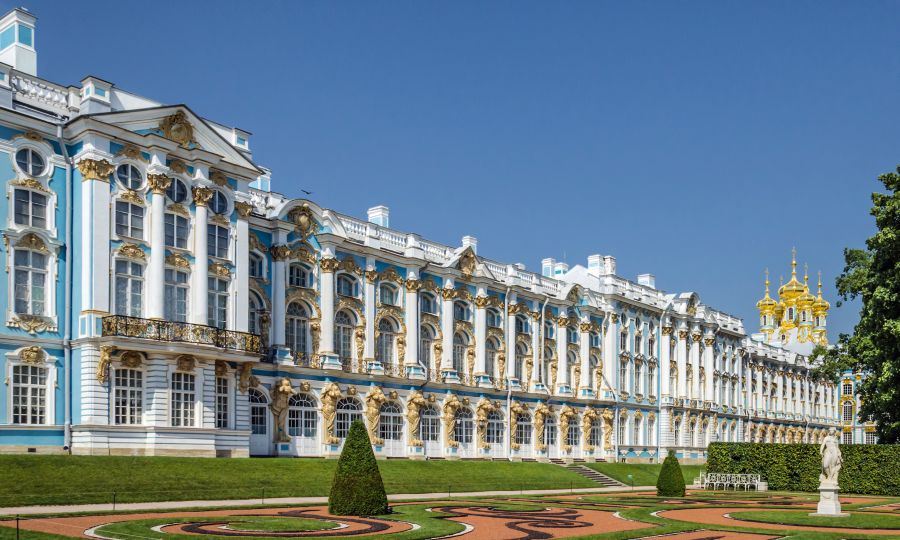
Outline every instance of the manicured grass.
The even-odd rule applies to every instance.
[[[598,462],[584,464],[587,466],[614,479],[629,485],[642,486],[655,486],[662,464],[635,464]],[[686,484],[690,484],[704,469],[704,465],[681,465],[682,472]],[[633,475],[633,480],[628,478],[629,474]]]
[[[0,455],[0,507],[45,504],[110,503],[115,492],[116,502],[140,502],[168,500],[253,499],[328,495],[336,460],[275,458],[263,459],[232,459],[98,456],[46,456]],[[562,489],[598,486],[592,482],[562,467],[550,464],[476,461],[425,461],[389,460],[377,462],[388,493],[414,493],[538,489]]]
[[[811,510],[797,511],[786,511],[769,510],[765,511],[751,511],[731,512],[730,515],[736,519],[741,519],[765,523],[795,525],[827,527],[873,529],[900,529],[900,515],[872,513],[854,513],[847,517],[821,517],[808,515]]]
[[[337,528],[338,524],[333,522],[320,520],[288,517],[251,517],[249,518],[242,518],[238,521],[229,522],[226,526],[230,529],[242,531],[292,532],[301,531],[317,531]]]

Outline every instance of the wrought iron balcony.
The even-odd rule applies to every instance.
[[[257,334],[226,330],[209,326],[178,322],[113,315],[102,318],[102,336],[107,337],[115,336],[154,340],[155,341],[185,343],[213,346],[219,348],[258,354],[262,354],[261,337]]]

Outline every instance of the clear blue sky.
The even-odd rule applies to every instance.
[[[477,235],[481,255],[538,269],[541,258],[550,256],[581,264],[590,253],[614,254],[625,278],[651,271],[664,291],[697,291],[704,302],[744,318],[748,331],[759,328],[754,304],[761,296],[764,267],[788,277],[791,246],[812,271],[823,269],[830,302],[845,246],[861,246],[874,227],[868,211],[877,176],[900,163],[898,26],[900,2],[404,2],[59,2],[31,1],[25,5],[38,16],[39,75],[64,83],[76,83],[88,73],[166,103],[186,103],[202,115],[249,130],[256,160],[274,170],[274,189],[296,197],[306,188],[317,203],[359,216],[376,203],[390,206],[393,226],[456,245],[465,234]],[[831,335],[853,328],[857,305],[831,311]]]

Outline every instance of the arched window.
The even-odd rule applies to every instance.
[[[600,334],[598,333],[592,332],[590,335],[590,346],[592,347],[599,348],[601,343],[600,338]]]
[[[394,363],[394,347],[396,335],[395,327],[391,320],[387,318],[382,318],[378,325],[379,332],[376,347],[376,360],[380,362],[384,365],[389,365]]]
[[[628,381],[627,377],[628,373],[628,362],[629,361],[625,360],[620,361],[619,380],[619,385],[620,391],[624,392],[627,391],[628,385]]]
[[[131,190],[136,190],[140,188],[143,182],[143,176],[140,170],[136,167],[130,164],[122,164],[117,167],[116,172],[116,178],[123,186]]]
[[[516,433],[514,435],[516,444],[523,445],[530,445],[532,442],[532,433],[533,429],[531,416],[527,413],[520,413],[517,417]]]
[[[401,440],[403,428],[403,416],[401,407],[395,403],[383,403],[380,412],[379,433],[379,437],[385,440]]]
[[[544,384],[549,386],[551,382],[551,371],[550,367],[553,359],[553,351],[548,347],[544,349],[543,358],[542,375]]]
[[[48,258],[47,254],[26,249],[14,249],[14,256],[14,309],[17,314],[42,316],[46,314],[49,306],[47,304]],[[142,278],[137,288],[137,311],[140,312],[140,303]],[[117,313],[127,315],[132,313],[124,311],[124,305],[122,312]],[[143,268],[139,265],[136,265],[141,272]],[[117,310],[119,305],[117,301]]]
[[[167,197],[174,203],[181,203],[187,199],[187,187],[181,180],[173,178],[166,192]]]
[[[248,398],[251,405],[250,409],[251,433],[257,435],[265,435],[267,432],[267,409],[266,405],[268,401],[264,394],[258,390],[251,388],[248,393]]]
[[[516,344],[515,353],[515,357],[514,374],[515,378],[521,381],[524,375],[524,369],[525,357],[528,353],[528,349],[526,344],[520,342]]]
[[[144,267],[139,263],[123,260],[115,260],[115,306],[116,314],[134,317],[142,317],[143,280],[143,273]],[[19,265],[18,260],[16,265],[17,301],[18,306]],[[41,290],[41,306],[43,303],[43,286],[44,278],[42,277],[37,280],[40,284]],[[40,255],[35,252],[24,252],[32,254],[32,265],[34,265],[34,255]],[[41,255],[42,259],[46,266],[46,256]],[[22,250],[16,250],[17,259]],[[34,280],[31,287],[34,288]]]
[[[579,382],[571,378],[571,377],[574,372],[574,368],[578,365],[578,359],[577,354],[573,351],[568,351],[566,357],[567,355],[567,367],[570,371],[570,383],[575,386]]]
[[[641,432],[643,418],[639,416],[635,416],[632,423],[633,432],[632,435],[632,444],[636,445],[640,445],[642,441]]]
[[[251,252],[249,255],[249,273],[251,277],[258,278],[263,278],[263,257],[257,253]]]
[[[423,325],[420,329],[420,338],[418,354],[419,361],[425,368],[433,368],[432,363],[432,352],[434,343],[435,335],[434,331],[430,325]]]
[[[317,436],[317,410],[316,403],[313,397],[304,393],[299,393],[292,396],[289,401],[289,407],[287,425],[288,423],[288,434],[292,436],[299,436],[309,438],[313,438]]]
[[[493,377],[499,348],[499,342],[494,338],[488,338],[486,342],[485,353],[485,374]],[[502,377],[502,373],[497,375]]]
[[[229,228],[217,225],[209,224],[207,228],[207,244],[208,254],[213,257],[222,258],[226,258],[228,254],[229,244],[230,239]]]
[[[657,394],[656,389],[656,367],[653,363],[648,366],[648,395],[654,396]]]
[[[428,293],[421,293],[420,298],[420,308],[422,313],[437,314],[438,310],[436,298],[432,294]]]
[[[352,422],[358,420],[362,421],[362,407],[358,400],[349,397],[339,400],[336,406],[336,414],[335,437],[343,439],[347,436]]]
[[[598,448],[601,446],[602,434],[602,422],[600,418],[595,418],[591,423],[591,429],[589,439],[589,445]]]
[[[545,321],[544,326],[544,339],[555,339],[555,328],[553,324],[549,321]]]
[[[576,416],[571,419],[569,423],[568,428],[566,435],[566,445],[575,448],[579,445],[580,435],[580,423],[579,418]]]
[[[673,437],[675,446],[680,445],[681,441],[681,418],[676,418],[673,425]]]
[[[487,416],[486,435],[485,439],[488,444],[503,444],[504,422],[503,416],[497,411],[493,411]]]
[[[458,373],[463,373],[465,366],[466,350],[468,343],[467,337],[461,332],[454,333],[453,342],[453,352],[452,357],[454,370]]]
[[[263,303],[255,292],[251,292],[249,295],[248,310],[248,332],[254,334],[262,334],[261,330],[260,315],[263,310]]]
[[[336,351],[342,362],[350,362],[352,359],[352,350],[354,323],[354,318],[345,310],[341,310],[335,316],[334,344]]]
[[[617,432],[619,444],[624,446],[626,443],[625,439],[627,420],[627,416],[620,416],[619,419],[618,428]]]
[[[554,415],[548,415],[546,418],[544,428],[544,443],[549,446],[556,446],[558,438],[557,435],[558,431],[557,420]]]
[[[39,228],[46,228],[47,224],[47,211],[48,199],[46,195],[26,189],[14,189],[14,220],[17,225],[29,226]]]
[[[488,327],[497,328],[501,328],[502,324],[502,318],[498,310],[492,309],[488,309],[486,312],[486,323]]]
[[[389,284],[382,284],[379,289],[379,299],[382,304],[387,305],[394,306],[398,305],[398,293],[395,287]]]
[[[579,341],[579,332],[577,327],[573,326],[569,326],[567,329],[567,334],[568,342],[576,345]]]
[[[349,275],[345,274],[341,274],[337,276],[337,294],[342,296],[351,297],[357,297],[357,280]]]
[[[463,321],[469,321],[470,317],[470,311],[468,306],[465,302],[461,301],[455,301],[453,305],[453,314],[454,320]]]
[[[635,361],[634,369],[633,384],[633,392],[635,395],[639,394],[643,394],[643,363],[640,361]]]
[[[440,413],[436,407],[430,405],[423,408],[421,412],[420,435],[421,440],[434,442],[440,440]]]
[[[16,164],[20,170],[30,176],[34,177],[41,176],[45,169],[45,161],[41,154],[35,150],[30,148],[22,148],[17,151],[15,157]]]
[[[655,418],[651,416],[648,418],[647,427],[647,446],[655,446],[656,431],[655,424]]]
[[[517,315],[515,319],[515,330],[517,334],[530,334],[530,327],[528,319],[523,315]]]
[[[845,401],[843,405],[843,421],[846,423],[852,422],[853,418],[853,403],[850,401]]]
[[[208,276],[208,292],[207,296],[208,304],[208,326],[211,326],[222,329],[226,328],[227,324],[228,303],[229,295],[228,291],[229,283],[227,280],[218,278],[213,276]]]
[[[456,420],[454,428],[454,440],[461,444],[470,444],[473,439],[473,433],[474,427],[473,414],[469,408],[461,408],[456,411]]]
[[[308,343],[309,315],[306,308],[298,302],[292,302],[287,309],[285,321],[286,326],[285,331],[286,344],[291,350],[296,359],[306,359],[309,352]]]
[[[311,273],[308,267],[299,263],[292,263],[289,268],[289,274],[288,278],[289,282],[289,286],[296,287],[309,288],[311,285]]]

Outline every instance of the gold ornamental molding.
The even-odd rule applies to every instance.
[[[226,266],[220,263],[212,263],[209,267],[209,273],[213,274],[220,277],[229,278],[231,277],[231,273],[230,269]]]
[[[35,179],[30,177],[14,180],[10,182],[10,185],[18,187],[22,187],[49,194],[53,193],[51,189],[46,188],[41,182]]]
[[[143,261],[146,260],[146,254],[143,249],[134,244],[126,243],[120,246],[117,251],[117,256],[129,258]]]
[[[132,144],[126,144],[116,152],[115,156],[123,156],[134,160],[141,161],[147,163],[148,161],[143,155],[140,149],[136,146]]]
[[[147,174],[148,181],[148,185],[152,193],[158,195],[163,195],[172,183],[172,179],[163,174]]]
[[[167,265],[172,266],[178,268],[189,269],[191,265],[187,258],[179,253],[174,253],[166,257],[165,261]]]
[[[46,352],[40,346],[29,346],[20,350],[18,356],[20,361],[27,364],[36,365],[41,365],[45,363],[47,356]]]
[[[84,181],[96,180],[109,183],[109,176],[114,172],[114,166],[107,160],[82,159],[77,163],[77,167],[82,176]]]
[[[46,254],[50,252],[46,244],[40,237],[33,233],[28,233],[15,242],[14,246],[17,248],[22,248]]]
[[[199,206],[206,206],[211,198],[213,194],[213,190],[207,187],[199,186],[192,188],[192,193],[195,204]]]
[[[163,119],[159,125],[160,129],[166,138],[176,142],[183,147],[187,147],[194,143],[194,127],[188,120],[185,112],[180,110]]]
[[[211,171],[209,179],[214,183],[220,187],[226,188],[230,188],[226,175],[220,171]]]
[[[248,219],[253,209],[253,205],[251,203],[240,201],[236,201],[234,204],[236,212],[238,213],[239,218],[244,219]]]

